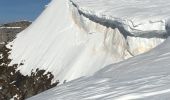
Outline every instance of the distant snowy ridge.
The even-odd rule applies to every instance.
[[[0,27],[0,29],[6,29],[4,28],[9,29],[18,29],[22,27]]]
[[[28,21],[19,21],[17,22],[13,22],[7,23],[0,25],[0,49],[2,47],[5,42],[10,42],[15,38],[16,34],[20,32],[26,28],[32,23]]]

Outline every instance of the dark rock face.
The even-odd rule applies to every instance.
[[[9,100],[12,98],[15,100],[25,100],[25,99],[37,94],[51,88],[55,86],[59,83],[59,81],[52,83],[52,80],[54,77],[51,72],[47,72],[44,70],[36,69],[36,71],[32,71],[30,76],[26,75],[26,76],[21,74],[19,70],[17,70],[18,67],[22,67],[23,63],[19,64],[16,64],[10,65],[11,60],[9,57],[10,53],[8,53],[12,50],[8,49],[5,45],[0,49],[0,100]]]
[[[6,24],[0,25],[0,48],[3,46],[4,42],[10,42],[14,39],[17,34],[18,33],[25,29],[26,28],[32,23],[28,21],[21,21],[19,22],[8,23]]]

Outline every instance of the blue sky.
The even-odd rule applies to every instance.
[[[4,23],[9,22],[21,20],[27,20],[31,21],[35,20],[38,16],[43,10],[45,5],[47,4],[52,0],[0,0],[0,23]]]

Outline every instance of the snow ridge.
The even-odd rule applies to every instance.
[[[164,23],[166,22],[161,20],[159,21],[149,21],[149,24],[152,24],[147,26],[157,26],[157,24],[160,24],[159,27],[164,27],[163,30],[147,30],[149,31],[142,30],[138,30],[134,28],[139,26],[136,25],[136,27],[133,23],[133,21],[124,19],[116,18],[102,14],[98,14],[94,12],[85,10],[85,9],[79,7],[77,4],[70,0],[71,4],[71,6],[75,7],[78,12],[79,13],[75,15],[80,15],[83,21],[79,20],[77,21],[81,22],[81,26],[86,20],[89,25],[90,24],[92,23],[88,23],[89,20],[95,23],[97,25],[94,25],[93,29],[97,27],[100,23],[100,25],[105,27],[106,28],[111,28],[112,30],[116,29],[123,35],[124,39],[125,40],[119,40],[125,42],[124,44],[126,51],[127,49],[128,54],[127,54],[128,56],[124,58],[129,58],[130,56],[134,56],[145,52],[158,45],[164,41],[168,36],[167,31],[164,26],[168,26]],[[145,46],[146,45],[152,46],[148,48],[147,46],[145,47],[141,47],[144,49],[140,50],[133,50],[131,46],[136,44],[132,43],[131,45],[132,41],[134,41],[138,43],[145,42]],[[86,31],[88,26],[88,25],[86,25],[85,28]],[[150,44],[154,42],[154,46],[153,44]],[[131,24],[128,23],[130,22]],[[138,48],[140,48],[139,46]],[[88,18],[88,21],[87,20]],[[90,27],[91,29],[91,26]]]
[[[77,0],[72,1],[66,0],[53,0],[48,6],[42,14],[30,28],[19,34],[13,44],[12,57],[14,58],[13,62],[19,62],[25,60],[24,65],[21,69],[21,72],[28,74],[27,72],[32,69],[36,69],[35,65],[41,69],[43,68],[49,71],[52,71],[55,76],[55,79],[59,79],[61,83],[64,79],[68,82],[64,84],[29,99],[31,100],[83,100],[111,100],[115,99],[120,100],[138,99],[157,100],[163,99],[165,100],[169,97],[170,81],[169,69],[170,51],[169,40],[170,42],[169,33],[170,28],[168,20],[169,15],[165,12],[169,12],[169,6],[170,2],[167,0],[161,1],[163,0],[127,0],[115,0]],[[144,54],[122,61],[127,58],[147,51],[153,48],[154,49]],[[115,9],[111,9],[116,2]],[[167,38],[168,38],[163,44],[159,45]],[[153,16],[146,17],[149,13]],[[163,12],[159,12],[161,8]],[[108,7],[103,9],[102,7]],[[112,18],[111,16],[117,16]]]
[[[159,34],[156,36],[155,35],[155,30],[145,30],[141,32],[135,31],[138,33],[137,36],[135,32],[129,31],[128,21],[120,18],[113,18],[108,15],[100,15],[87,9],[80,8],[77,4],[72,1],[66,0],[53,0],[48,6],[38,19],[28,28],[19,34],[15,40],[11,44],[13,45],[11,55],[13,59],[13,63],[19,63],[23,62],[25,65],[18,69],[24,74],[30,74],[31,70],[37,68],[44,69],[53,73],[55,77],[55,80],[59,80],[62,82],[65,80],[69,81],[78,78],[82,76],[86,76],[93,75],[97,71],[110,64],[115,63],[136,55],[140,54],[149,50],[153,48],[163,42],[166,38],[166,30],[162,28],[164,28],[164,22],[162,23],[159,22],[150,26],[162,27],[161,28],[163,32],[158,31]],[[140,33],[145,34],[143,37],[138,34]],[[152,31],[154,34],[150,35]],[[146,35],[149,34],[149,37]]]

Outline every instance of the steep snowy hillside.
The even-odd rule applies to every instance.
[[[168,39],[164,43],[153,50],[145,54],[135,57],[123,62],[121,62],[117,64],[110,65],[101,70],[90,77],[85,77],[72,81],[60,86],[47,91],[29,99],[27,100],[137,100],[169,100],[170,96],[170,62],[169,64],[170,58],[170,44],[169,46],[170,39]]]
[[[91,77],[81,78],[60,86],[43,93],[39,95],[29,99],[30,100],[85,100],[131,100],[138,99],[151,100],[167,100],[170,98],[169,93],[170,95],[170,63],[169,65],[170,57],[170,47],[169,45],[170,39],[169,39],[164,42],[164,43],[153,50],[145,54],[135,57],[123,62],[117,63],[119,64],[110,65],[101,70],[95,74]],[[170,28],[168,22],[168,20],[166,27],[168,33]]]
[[[153,48],[164,41],[168,36],[166,29],[166,25],[168,13],[168,1],[154,1],[150,0],[146,2],[134,0],[128,1],[129,3],[123,0],[119,1],[115,0],[109,0],[105,1],[101,0],[96,1],[92,0],[82,0],[78,1],[62,0],[53,0],[48,6],[38,19],[28,28],[24,31],[20,33],[17,37],[11,44],[13,45],[12,50],[11,56],[13,59],[13,63],[24,63],[24,66],[20,67],[21,72],[25,74],[30,74],[31,70],[37,68],[44,69],[48,71],[52,71],[55,76],[55,80],[60,80],[61,83],[65,80],[69,81],[78,78],[82,76],[88,76],[93,74],[97,71],[110,64],[115,63],[136,55],[140,54],[149,50]],[[162,8],[162,6],[165,2],[165,4]]]
[[[170,53],[170,48],[169,44],[170,40],[168,37],[170,33],[170,21],[168,20],[170,15],[170,10],[169,8],[170,4],[169,0],[91,0],[53,0],[37,20],[28,28],[19,34],[15,40],[11,44],[13,45],[11,55],[13,59],[13,63],[24,63],[24,66],[20,67],[21,72],[25,74],[31,74],[29,72],[33,69],[40,68],[48,71],[52,71],[55,76],[55,80],[62,82],[65,80],[69,82],[29,99],[34,100],[94,100],[92,99],[102,100],[111,99],[118,100],[147,99],[160,100],[160,98],[166,100],[169,96],[170,88],[169,84],[170,80],[170,71],[169,67]],[[159,46],[147,53],[141,55],[137,55],[148,51],[156,46]],[[164,40],[166,40],[164,43],[160,45]],[[120,63],[113,64],[117,62]],[[71,81],[73,79],[77,80]]]

